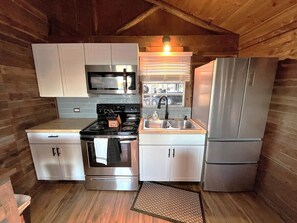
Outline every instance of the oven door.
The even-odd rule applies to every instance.
[[[135,136],[102,136],[102,138],[110,138],[117,139],[119,144],[120,156],[119,161],[107,162],[107,166],[101,163],[96,162],[96,157],[95,153],[94,140],[81,140],[82,150],[84,163],[85,175],[102,176],[116,176],[114,175],[123,176],[127,176],[138,175],[138,138]]]

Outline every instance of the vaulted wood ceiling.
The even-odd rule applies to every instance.
[[[267,56],[285,58],[297,58],[297,33],[297,0],[189,0],[185,1],[177,0],[114,0],[110,1],[102,0],[47,0],[8,0],[21,5],[30,5],[34,15],[39,17],[39,23],[48,22],[48,33],[43,39],[52,42],[125,42],[138,41],[143,51],[149,47],[162,46],[161,37],[166,34],[172,36],[172,45],[184,47],[185,51],[193,51],[197,57],[242,56]],[[35,26],[25,23],[29,29],[26,35],[30,35],[30,29],[39,29]],[[4,13],[7,8],[3,3],[1,9]],[[2,17],[0,21],[4,19],[9,25],[9,21]]]

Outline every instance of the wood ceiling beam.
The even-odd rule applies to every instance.
[[[151,8],[139,15],[135,18],[116,31],[116,34],[120,34],[142,21],[149,16],[159,9],[159,6],[154,6]]]
[[[216,57],[235,57],[237,56],[239,37],[236,35],[224,34],[226,35],[180,35],[170,36],[171,42],[172,47],[183,47],[185,51],[192,52],[196,55]],[[141,50],[145,49],[147,47],[158,47],[163,46],[162,40],[162,36],[67,36],[50,36],[48,39],[49,42],[56,42],[65,43],[69,42],[100,43],[138,43]]]
[[[204,20],[201,19],[187,13],[167,3],[160,0],[144,0],[146,1],[153,4],[158,6],[163,10],[180,18],[184,20],[197,26],[201,27],[205,29],[219,33],[227,33],[231,34],[232,32],[229,31]]]

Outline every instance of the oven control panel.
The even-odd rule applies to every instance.
[[[117,105],[111,104],[97,104],[97,114],[106,114],[107,109],[108,110],[113,112],[114,113],[139,113],[140,111],[140,104],[121,104]]]

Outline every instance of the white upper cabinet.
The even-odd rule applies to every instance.
[[[88,97],[86,84],[85,69],[85,61],[83,44],[58,44],[61,72],[62,80],[64,91],[64,96],[69,97]]]
[[[66,43],[64,44],[32,44],[34,60],[37,76],[39,91],[41,97],[88,97],[85,72],[85,65],[138,65],[138,43],[116,43],[112,44],[108,43]]]
[[[83,44],[32,44],[35,65],[38,83],[39,91],[41,97],[88,97],[86,85],[85,70],[85,60],[84,55]]]
[[[138,65],[138,44],[132,43],[124,43],[126,44],[118,43],[114,43],[116,44],[111,44],[112,58],[112,64],[115,65]]]
[[[85,43],[84,46],[86,62],[86,65],[138,65],[138,44],[136,43],[111,43],[113,44],[107,43]]]
[[[111,65],[111,44],[101,43],[85,43],[84,46],[85,53],[86,65]]]
[[[33,44],[32,46],[35,66],[37,77],[39,92],[41,97],[64,97],[63,89],[59,57],[58,48],[57,44]]]

